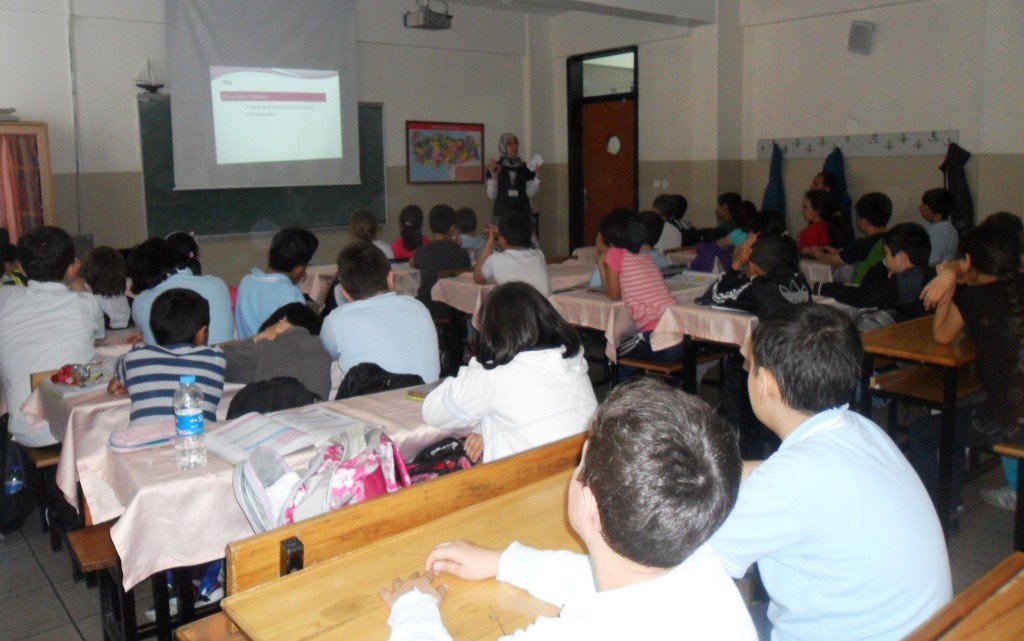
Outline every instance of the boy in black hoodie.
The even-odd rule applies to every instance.
[[[703,297],[714,304],[733,308],[755,314],[763,322],[788,305],[812,302],[811,289],[800,270],[796,243],[787,236],[766,235],[752,236],[735,249],[730,269],[721,275]],[[778,446],[779,439],[757,419],[751,406],[742,357],[736,348],[727,353],[722,363],[722,382],[718,412],[739,431],[741,452],[744,460],[762,460]]]
[[[714,305],[731,307],[757,315],[759,320],[765,320],[787,304],[811,302],[811,289],[800,269],[796,245],[790,238],[782,236],[762,236],[751,238],[736,248],[730,269],[723,273],[711,287],[706,295]]]

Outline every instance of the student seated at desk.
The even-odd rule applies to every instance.
[[[756,416],[783,440],[780,449],[765,460],[746,462],[737,504],[709,542],[734,577],[740,577],[756,562],[770,599],[767,614],[775,641],[897,640],[902,638],[952,598],[948,555],[940,525],[925,489],[901,452],[880,427],[846,407],[859,378],[863,354],[860,337],[846,313],[826,305],[805,304],[787,306],[755,328],[748,356],[750,396]]]
[[[643,227],[644,231],[644,239],[640,250],[651,257],[658,269],[665,269],[671,266],[666,257],[655,245],[663,233],[664,228],[669,226],[656,211],[644,211],[639,214],[639,220]]]
[[[522,282],[511,282],[497,287],[491,292],[482,315],[477,355],[459,370],[457,377],[447,379],[424,399],[422,413],[425,423],[444,429],[463,429],[479,421],[480,433],[467,438],[466,449],[472,460],[478,460],[482,451],[484,463],[502,458],[583,432],[597,404],[578,334],[534,287]]]
[[[590,556],[561,551],[532,549],[513,541],[503,552],[464,541],[441,543],[432,550],[425,561],[426,576],[412,575],[405,583],[396,578],[393,589],[380,592],[390,609],[391,641],[414,639],[450,639],[437,608],[447,589],[433,587],[432,578],[445,571],[467,580],[498,579],[528,590],[534,597],[562,607],[559,618],[540,618],[530,626],[502,639],[710,639],[754,641],[757,637],[740,596],[718,560],[703,544],[724,520],[735,501],[741,466],[734,434],[702,400],[648,379],[614,388],[594,416],[582,459],[568,484],[567,520],[585,544]]]
[[[935,275],[935,270],[927,264],[931,250],[928,233],[920,226],[914,223],[902,223],[887,231],[882,237],[884,256],[882,261],[868,270],[859,286],[852,286],[839,283],[820,283],[815,286],[815,293],[833,298],[842,303],[860,308],[876,308],[880,313],[859,316],[858,328],[862,331],[919,317],[926,313],[920,298],[920,292]]]
[[[333,359],[324,348],[319,336],[323,320],[310,307],[302,303],[290,303],[278,309],[263,323],[258,333],[249,339],[228,342],[220,344],[226,359],[225,381],[246,384],[281,377],[292,377],[298,380],[310,391],[324,401],[329,398],[331,386],[331,367]]]
[[[454,314],[450,306],[432,299],[431,290],[438,280],[438,272],[443,270],[465,268],[469,268],[471,263],[468,253],[453,239],[458,239],[458,231],[456,227],[456,211],[447,205],[439,204],[432,208],[429,215],[429,223],[432,235],[432,242],[418,248],[409,262],[410,266],[420,271],[420,286],[415,297],[428,308],[433,318],[448,318]]]
[[[394,261],[408,261],[414,254],[419,247],[430,242],[430,238],[423,234],[422,229],[424,217],[423,210],[417,205],[408,205],[401,210],[399,217],[400,233],[392,242],[391,248]]]
[[[959,235],[951,220],[951,216],[955,209],[955,200],[952,192],[944,188],[928,189],[922,196],[918,209],[920,215],[927,223],[927,231],[931,245],[931,252],[928,263],[932,266],[956,258],[959,246]]]
[[[79,267],[71,235],[57,227],[43,226],[29,231],[20,238],[17,247],[17,257],[28,278],[28,286],[5,286],[0,289],[0,373],[9,418],[9,431],[15,441],[29,447],[42,447],[57,443],[46,425],[33,429],[20,409],[30,394],[30,374],[59,368],[68,363],[91,363],[95,358],[95,342],[105,337],[103,314],[91,293],[70,291],[66,284],[75,277]]]
[[[654,198],[651,207],[665,222],[661,235],[652,245],[661,252],[696,242],[696,234],[693,226],[689,221],[683,220],[688,208],[688,201],[684,196],[676,194],[660,194]],[[688,238],[689,242],[685,242]]]
[[[318,247],[318,240],[313,233],[303,228],[291,227],[280,230],[274,237],[269,250],[267,273],[256,267],[240,281],[236,305],[236,334],[239,339],[248,338],[256,333],[260,325],[275,311],[285,304],[296,302],[304,302],[305,298],[298,286],[305,276],[306,271]]]
[[[324,322],[320,338],[328,353],[337,360],[343,373],[361,363],[374,363],[390,373],[419,375],[426,384],[438,380],[440,369],[437,332],[427,308],[415,298],[392,292],[394,275],[384,254],[371,243],[355,242],[342,249],[338,257],[338,274],[343,296],[350,302],[335,309]]]
[[[982,402],[957,408],[955,418],[955,455],[953,463],[953,510],[960,504],[960,485],[965,447],[989,447],[995,443],[1019,441],[1024,430],[1024,274],[1020,270],[1020,240],[1012,227],[1002,222],[986,222],[964,234],[961,245],[965,258],[940,265],[939,274],[922,292],[925,305],[934,309],[933,334],[937,343],[949,344],[965,330],[973,338],[977,352],[978,371],[986,397]],[[917,419],[910,427],[910,448],[908,455],[930,492],[936,497],[938,478],[937,454],[941,436],[942,415],[933,415]],[[1016,496],[1004,496],[1005,504],[1012,504]],[[1000,498],[996,495],[989,498],[998,503]]]
[[[729,270],[721,275],[704,296],[714,304],[737,309],[755,314],[761,322],[791,304],[809,303],[812,299],[810,288],[799,268],[799,261],[795,242],[789,236],[753,236],[737,248]],[[766,451],[774,451],[778,445],[778,438],[759,421],[753,412],[747,388],[742,356],[737,348],[726,352],[723,362],[719,411],[724,418],[739,431],[741,454],[747,458],[762,458]]]
[[[127,258],[127,271],[132,283],[132,292],[136,295],[132,304],[132,316],[136,327],[147,344],[156,344],[150,325],[151,305],[162,292],[176,288],[193,290],[208,301],[210,313],[210,339],[213,344],[234,339],[234,319],[229,289],[222,279],[210,275],[202,276],[194,274],[176,250],[165,239],[153,237],[134,247]]]
[[[391,247],[386,243],[378,239],[379,227],[375,216],[371,211],[364,209],[360,209],[353,212],[349,221],[349,231],[353,240],[359,241],[370,242],[384,253],[389,260],[394,260],[394,253]]]
[[[883,252],[881,239],[892,216],[892,203],[888,196],[880,192],[873,192],[864,195],[855,203],[854,210],[857,228],[865,235],[853,241],[840,250],[830,247],[819,247],[811,251],[817,260],[835,268],[847,265],[852,266],[852,275],[845,281],[860,284],[868,269],[882,260]]]
[[[88,250],[83,257],[78,277],[70,285],[71,289],[78,291],[87,291],[93,294],[103,313],[106,329],[125,329],[131,321],[131,305],[126,295],[127,277],[126,263],[122,254],[117,249],[106,246],[97,246]]]
[[[456,222],[455,224],[460,236],[460,243],[463,249],[474,259],[479,255],[485,244],[485,239],[477,233],[477,216],[474,209],[467,207],[463,207],[456,210]]]
[[[115,378],[108,384],[108,392],[117,396],[129,395],[131,399],[129,427],[173,419],[172,398],[179,386],[179,377],[193,374],[204,398],[203,409],[204,420],[209,424],[217,421],[216,409],[223,391],[225,366],[225,356],[220,348],[207,346],[210,318],[209,304],[202,296],[190,290],[178,288],[162,292],[153,303],[150,321],[156,344],[139,344],[118,360],[115,366]]]
[[[550,283],[544,253],[539,249],[531,246],[533,225],[531,214],[513,209],[505,212],[500,218],[498,230],[490,224],[488,239],[474,268],[474,281],[480,284],[493,280],[499,284],[514,281],[523,281],[533,286],[546,297],[551,295]],[[495,251],[496,244],[500,251]]]
[[[623,208],[616,208],[598,222],[598,233],[596,244],[599,252],[598,265],[605,295],[612,300],[622,300],[637,330],[637,334],[620,344],[618,355],[644,359],[666,361],[680,359],[683,353],[682,344],[656,352],[650,349],[649,337],[667,307],[675,303],[660,272],[650,255],[640,253],[644,231],[634,212]],[[620,368],[620,376],[625,379],[633,373],[627,368]]]

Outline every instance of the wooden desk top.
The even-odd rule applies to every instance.
[[[229,597],[222,602],[222,608],[252,641],[335,639],[383,639],[388,638],[387,609],[377,592],[396,576],[407,577],[413,570],[422,572],[426,556],[436,543],[460,538],[501,549],[513,540],[538,548],[584,550],[568,524],[565,515],[566,487],[572,471],[565,472],[394,536],[384,538],[348,554]],[[493,580],[468,583],[446,573],[440,579],[450,587],[440,611],[454,638],[493,639],[527,625],[539,616],[557,616],[557,607],[540,602],[521,589]]]
[[[965,641],[969,640],[1002,641],[1012,641],[1024,638],[1024,553],[1018,551],[1013,553],[975,582],[905,639],[905,641]]]
[[[870,354],[914,361],[946,367],[958,367],[977,359],[974,342],[960,335],[951,345],[941,345],[934,340],[932,332],[933,316],[926,316],[920,318],[866,332],[861,336],[865,351]]]

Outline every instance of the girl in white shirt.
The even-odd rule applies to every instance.
[[[491,292],[483,312],[477,356],[461,369],[456,378],[448,378],[425,398],[422,415],[428,424],[444,429],[459,430],[478,424],[474,434],[467,440],[466,449],[471,458],[478,458],[482,447],[483,463],[499,459],[582,432],[586,429],[597,403],[589,377],[579,335],[536,289],[524,282],[510,282],[499,286]]]
[[[78,276],[84,281],[87,290],[93,294],[104,315],[107,328],[120,329],[127,327],[131,319],[131,309],[126,293],[126,283],[127,275],[125,259],[118,250],[107,246],[97,246],[87,251],[83,258]]]

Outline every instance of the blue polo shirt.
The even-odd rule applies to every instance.
[[[237,338],[242,339],[248,338],[257,333],[263,322],[278,309],[284,305],[305,300],[300,290],[286,274],[277,272],[265,273],[257,268],[253,268],[251,273],[243,278],[239,284],[236,302],[236,324]]]
[[[227,285],[222,279],[211,275],[195,276],[189,268],[182,268],[154,287],[144,291],[135,297],[132,306],[132,316],[136,326],[142,333],[146,344],[156,345],[150,326],[150,312],[153,302],[162,292],[176,288],[188,289],[197,293],[207,300],[210,308],[209,344],[214,344],[234,339],[234,327],[230,295]]]
[[[770,600],[768,611],[774,641],[852,640],[899,640],[952,598],[949,562],[943,534],[929,496],[909,462],[879,426],[843,406],[822,412],[806,420],[782,442],[781,447],[742,482],[736,507],[709,542],[731,575],[738,578],[756,561]]]

